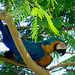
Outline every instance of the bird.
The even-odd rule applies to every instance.
[[[50,53],[55,51],[59,53],[61,56],[65,54],[66,53],[66,49],[67,47],[64,41],[61,39],[57,37],[50,37],[49,39],[40,41],[35,43],[34,41],[26,40],[22,39],[22,41],[27,51],[30,55],[33,60],[39,65],[43,67],[46,67],[47,66],[52,62],[53,58],[50,54]],[[0,19],[0,31],[2,32],[3,38],[3,42],[9,49],[9,51],[4,53],[4,56],[11,59],[11,58],[15,58],[15,60],[19,62],[23,62],[23,60],[20,54],[17,49],[12,37],[8,27],[6,24],[5,27]]]

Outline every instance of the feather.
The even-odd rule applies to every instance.
[[[33,60],[39,64],[42,64],[40,65],[45,66],[51,62],[52,57],[48,55],[50,54],[49,53],[53,52],[54,48],[54,45],[60,42],[61,40],[62,42],[64,41],[57,37],[51,37],[51,38],[46,40],[40,41],[36,43],[33,41],[29,41],[22,39],[22,41],[26,49],[30,55]],[[2,22],[1,21],[0,19],[0,29],[2,33],[3,37],[3,42],[9,49],[16,57],[16,60],[22,62],[23,60],[16,47],[12,37],[9,30],[7,26],[4,26]]]

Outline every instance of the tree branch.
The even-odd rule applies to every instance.
[[[73,69],[65,69],[69,71],[74,71],[75,73],[75,70]]]
[[[67,52],[65,53],[71,54],[75,54],[75,52]]]
[[[5,20],[5,13],[0,13],[0,19]]]
[[[74,71],[75,73],[75,70],[71,68],[68,68],[62,67],[68,71]]]
[[[49,70],[49,71],[55,68],[63,66],[71,65],[75,65],[75,62],[66,62],[68,63],[59,64],[55,66],[51,67],[49,68],[51,69],[47,69],[45,70]]]
[[[69,30],[73,28],[75,28],[75,26],[71,26],[67,28],[63,28],[63,30]]]
[[[62,30],[69,30],[73,28],[75,28],[75,26],[71,26],[67,28],[64,27]],[[25,26],[27,27],[22,26],[18,26],[15,28],[31,28],[31,26]],[[42,27],[38,27],[40,26],[37,27],[42,29]],[[49,29],[47,28],[45,27],[45,29]]]
[[[27,28],[25,29],[30,28],[31,28],[31,26],[18,26],[15,28]]]
[[[18,50],[24,61],[30,69],[36,73],[36,74],[45,75],[50,75],[49,72],[39,66],[33,61],[28,53],[25,48],[22,42],[21,38],[20,38],[16,28],[15,25],[11,24],[13,23],[13,21],[11,17],[9,18],[8,18],[5,20],[7,24],[12,36],[16,46]],[[9,21],[10,19],[10,23]],[[16,35],[16,36],[15,37],[15,35]]]
[[[5,20],[7,24],[10,32],[14,41],[17,48],[24,61],[30,69],[36,73],[36,74],[45,75],[52,75],[49,73],[50,72],[41,67],[36,64],[31,58],[28,52],[27,52],[25,47],[22,42],[21,38],[20,38],[17,30],[15,25],[13,23],[13,18],[11,16],[4,19],[4,22]],[[10,12],[8,11],[6,11],[5,14],[6,15]],[[5,15],[5,17],[6,17],[6,16]]]
[[[11,59],[9,59],[0,55],[0,60],[7,62],[14,65],[23,67],[27,67],[27,65],[16,61]]]

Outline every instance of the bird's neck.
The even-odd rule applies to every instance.
[[[58,43],[60,43],[60,41],[59,40],[51,42],[51,44],[49,45],[44,45],[42,44],[41,46],[43,50],[47,53],[49,53],[53,52],[54,48],[54,45]]]

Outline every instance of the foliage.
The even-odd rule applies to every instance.
[[[20,26],[21,26],[20,22],[27,23],[27,28],[18,28],[18,30],[20,34],[21,37],[26,40],[32,40],[32,39],[36,41],[34,42],[38,41],[43,40],[45,37],[46,39],[51,37],[52,36],[58,36],[62,38],[65,42],[68,48],[67,52],[68,51],[71,52],[75,51],[75,23],[74,17],[75,13],[75,4],[74,6],[75,0],[67,0],[69,1],[65,0],[0,0],[1,4],[3,4],[3,6],[8,6],[7,9],[8,10],[11,12],[6,16],[12,16],[14,20],[14,22],[17,27]],[[2,67],[4,68],[0,71],[0,74],[2,75],[3,72],[7,74],[8,75],[10,75],[5,72],[5,71],[10,72],[13,73],[11,72],[15,73],[15,75],[17,75],[16,72],[14,72],[14,70],[18,70],[18,73],[24,69],[22,67],[20,71],[19,68],[21,67],[17,67],[15,66],[13,70],[9,68],[13,68],[13,65],[12,67],[5,63],[6,62],[1,62],[4,64],[6,65]],[[63,63],[68,61],[70,62],[75,61],[74,56],[69,59],[68,59],[61,63]],[[0,13],[5,13],[4,9],[0,9]],[[69,74],[69,72],[73,74],[73,72],[69,71],[68,70],[66,74]],[[54,59],[56,56],[54,53],[53,55]],[[57,53],[57,59],[59,57]],[[65,66],[65,68],[66,68],[70,66]],[[26,26],[24,25],[22,24],[22,26]],[[64,68],[62,66],[62,68],[60,70]],[[69,69],[71,69],[70,67]],[[4,71],[2,71],[3,69]],[[58,71],[57,69],[56,71]]]
[[[28,74],[32,74],[32,73],[29,68],[25,68],[18,66],[13,66],[13,65],[6,62],[0,60],[0,75],[14,75],[12,74],[17,75],[21,75]],[[1,52],[0,55],[4,55],[4,52]]]
[[[58,69],[54,69],[52,72],[62,71],[60,70],[66,69],[66,72],[63,74],[61,75],[66,75],[64,74],[68,75],[72,75],[70,74],[74,75],[75,73],[75,65],[66,65],[68,66],[60,67]],[[68,62],[74,62],[75,60],[75,56],[73,56],[60,63],[59,64],[65,63]]]
[[[31,73],[30,69],[26,68],[23,68],[18,66],[14,66],[8,63],[4,62],[5,63],[1,64],[0,69],[0,75],[14,75],[12,74],[16,75],[20,75],[31,74]]]

